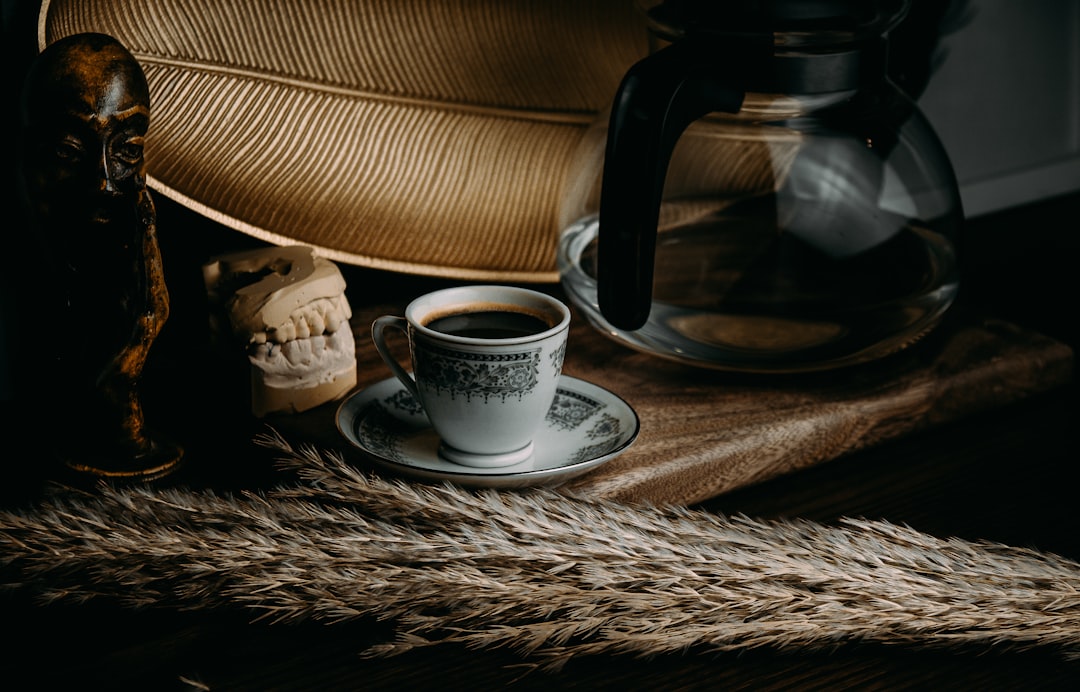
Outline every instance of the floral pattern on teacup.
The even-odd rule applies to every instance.
[[[441,392],[448,392],[452,396],[463,395],[468,401],[473,397],[481,397],[486,402],[494,396],[504,401],[511,396],[522,397],[531,392],[538,385],[540,349],[499,353],[476,353],[454,350],[428,344],[417,344],[416,349],[425,351],[422,357],[417,357],[417,381],[419,385]]]
[[[564,361],[566,349],[566,342],[564,341],[560,346],[549,354],[550,359],[552,363],[553,371],[555,376],[559,378]]]

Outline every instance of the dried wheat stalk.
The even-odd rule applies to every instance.
[[[0,543],[6,581],[51,599],[111,598],[132,606],[165,606],[186,609],[242,606],[278,623],[314,618],[331,623],[372,617],[393,621],[399,639],[373,648],[370,655],[390,655],[418,646],[457,641],[476,647],[511,647],[538,665],[558,667],[574,656],[603,653],[645,656],[680,651],[730,651],[756,647],[815,648],[849,641],[924,647],[1055,648],[1068,657],[1080,656],[1080,564],[1057,556],[999,544],[938,538],[880,521],[847,520],[836,528],[807,521],[763,521],[678,508],[639,507],[567,497],[554,491],[500,492],[411,484],[366,474],[331,452],[291,447],[284,438],[267,434],[259,442],[280,452],[280,465],[299,474],[301,484],[231,497],[204,491],[101,488],[97,494],[58,494],[30,510],[0,512]]]

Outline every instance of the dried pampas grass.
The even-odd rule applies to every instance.
[[[10,585],[56,600],[111,599],[133,607],[245,608],[277,623],[314,619],[332,623],[375,617],[392,622],[399,637],[366,653],[387,656],[415,647],[455,641],[477,648],[509,647],[536,665],[556,668],[575,656],[593,654],[649,655],[686,651],[816,648],[854,642],[945,648],[1056,649],[1069,658],[1080,656],[1080,564],[1057,556],[999,544],[939,538],[880,521],[846,520],[838,527],[803,521],[764,521],[679,508],[658,508],[589,501],[546,490],[507,492],[412,484],[367,474],[330,452],[291,447],[285,439],[269,433],[258,442],[279,452],[281,466],[299,474],[300,483],[266,492],[227,496],[205,491],[102,488],[96,495],[59,493],[30,510],[0,512],[1,574]]]

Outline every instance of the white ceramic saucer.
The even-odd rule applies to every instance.
[[[637,437],[640,427],[638,415],[624,400],[601,387],[563,374],[560,379],[555,400],[537,437],[533,456],[517,464],[490,469],[469,467],[446,461],[438,455],[439,440],[422,409],[396,378],[391,377],[352,395],[339,406],[336,417],[337,427],[345,438],[381,466],[412,477],[432,481],[450,481],[464,486],[503,488],[535,486],[555,486],[594,468],[624,452]]]

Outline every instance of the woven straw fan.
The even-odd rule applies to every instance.
[[[590,123],[609,105],[622,74],[647,51],[647,32],[632,0],[45,0],[39,19],[39,47],[74,33],[93,31],[112,35],[128,47],[143,66],[151,87],[152,121],[146,152],[150,186],[155,190],[224,225],[275,244],[308,243],[333,260],[378,269],[470,280],[554,282],[558,203],[576,146]]]

